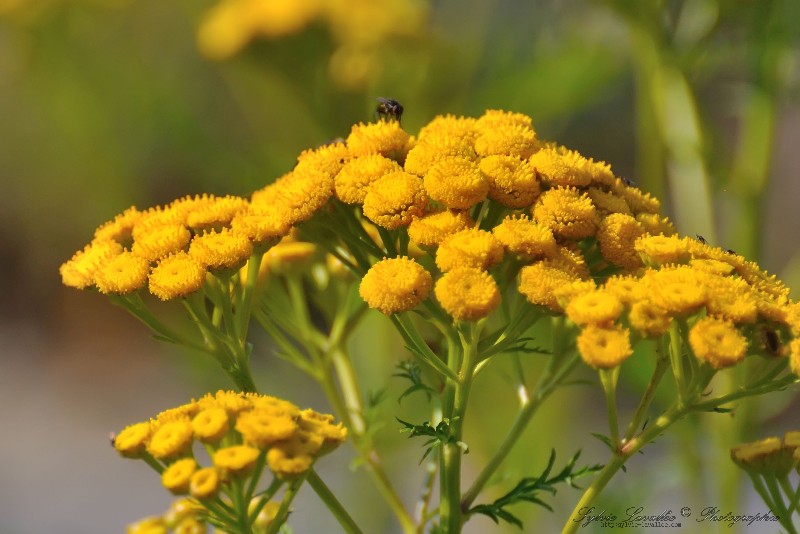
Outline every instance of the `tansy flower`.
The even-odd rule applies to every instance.
[[[395,161],[378,154],[371,154],[358,157],[348,161],[334,178],[335,196],[343,202],[350,204],[362,204],[366,195],[368,186],[386,174],[402,170],[399,164]]]
[[[171,254],[182,250],[189,244],[191,237],[191,232],[183,224],[173,223],[154,227],[146,231],[139,232],[136,236],[131,250],[134,254],[151,262],[161,259]]]
[[[201,411],[194,417],[191,424],[195,437],[205,443],[215,443],[222,439],[228,431],[229,427],[229,420],[228,415],[225,409],[217,407],[212,407]]]
[[[276,442],[282,440],[287,439],[297,431],[298,427],[294,417],[288,414],[276,413],[265,410],[253,410],[241,414],[236,420],[236,429],[243,437],[245,442],[261,449],[266,448]]]
[[[112,258],[120,254],[123,250],[121,245],[114,241],[94,241],[88,245],[81,251],[76,252],[70,260],[61,265],[59,270],[62,278],[62,283],[67,286],[82,289],[92,286],[95,282],[94,277],[99,268]]]
[[[226,473],[237,474],[243,473],[251,469],[255,464],[260,453],[258,449],[244,445],[234,445],[217,450],[212,457],[213,463],[216,468]]]
[[[660,208],[660,201],[648,193],[646,193],[635,187],[629,186],[625,184],[618,178],[612,188],[612,193],[624,199],[634,214],[645,213],[650,213],[655,214],[659,212]]]
[[[342,423],[337,424],[333,424],[334,418],[331,414],[321,414],[309,409],[300,412],[299,425],[303,430],[308,431],[323,438],[323,444],[319,452],[320,455],[325,454],[342,443],[343,443],[347,436],[347,430]]]
[[[100,292],[107,294],[126,294],[134,292],[146,285],[150,268],[148,261],[128,251],[125,251],[111,258],[95,272],[95,282]]]
[[[439,137],[431,140],[421,141],[408,151],[404,164],[404,170],[419,176],[423,176],[439,161],[453,157],[458,157],[473,160],[478,157],[474,150],[472,141],[460,138]]]
[[[580,296],[594,292],[597,288],[595,282],[591,279],[575,279],[567,284],[559,286],[553,289],[553,296],[557,302],[560,310],[565,310],[568,304],[574,299]]]
[[[676,231],[669,218],[661,216],[657,214],[645,213],[636,214],[636,220],[642,224],[646,232],[654,236],[662,234],[666,236],[674,235]]]
[[[592,177],[592,181],[594,184],[606,187],[611,187],[616,184],[617,179],[614,175],[609,164],[603,161],[595,161],[590,157],[586,169]]]
[[[320,170],[329,177],[333,177],[342,170],[344,165],[353,157],[346,145],[342,142],[333,142],[319,147],[315,149],[303,151],[298,157],[295,169],[301,171],[305,168]]]
[[[702,258],[698,258],[689,260],[689,265],[694,269],[700,271],[722,276],[725,276],[732,273],[734,267],[730,264],[719,260]]]
[[[134,523],[128,525],[126,529],[126,534],[168,534],[169,530],[161,517],[157,517],[153,516],[142,519]]]
[[[161,260],[151,273],[149,279],[149,291],[162,300],[169,300],[181,296],[185,296],[201,288],[205,281],[206,269],[197,261],[184,252],[179,252]]]
[[[620,213],[616,213],[607,216],[601,222],[596,235],[602,256],[611,264],[630,270],[635,269],[642,266],[642,260],[634,247],[635,241],[645,233],[643,226],[631,216]]]
[[[758,314],[758,308],[757,299],[746,282],[741,279],[728,276],[715,275],[706,277],[704,285],[707,293],[706,306],[709,314],[721,317],[736,323],[752,323],[756,321]]]
[[[218,472],[214,468],[208,467],[197,470],[191,477],[190,482],[190,487],[189,491],[191,496],[200,500],[210,499],[216,496],[219,489],[220,481]]]
[[[460,157],[451,157],[442,160],[432,166],[424,178],[424,186],[430,197],[451,209],[467,209],[485,199],[488,192],[488,183],[480,171],[478,165],[469,159]]]
[[[116,450],[124,457],[135,458],[140,456],[145,450],[148,441],[151,435],[151,426],[149,422],[144,422],[130,425],[121,431],[114,439],[113,443]]]
[[[488,197],[505,206],[513,208],[526,208],[532,205],[540,193],[540,184],[534,169],[529,162],[516,156],[496,155],[482,158],[479,167],[489,184]]]
[[[660,307],[646,300],[632,303],[629,315],[629,322],[632,327],[646,337],[658,337],[666,333],[669,328],[671,322],[671,318],[667,311]]]
[[[218,197],[211,195],[202,195],[207,200],[196,208],[192,209],[186,216],[186,225],[191,228],[196,229],[201,229],[217,227],[229,224],[235,215],[247,207],[248,201],[243,198],[229,195],[222,197]]]
[[[183,519],[173,527],[173,534],[207,534],[207,527],[205,522],[195,517],[188,517]]]
[[[372,154],[379,154],[394,159],[404,160],[406,147],[410,136],[403,130],[398,121],[389,121],[381,120],[375,123],[366,124],[362,123],[353,126],[349,135],[346,140],[347,148],[353,156],[360,156]]]
[[[476,120],[475,127],[480,133],[498,128],[511,127],[515,126],[529,129],[533,129],[532,118],[522,113],[512,112],[501,110],[491,109],[485,111],[483,115]]]
[[[472,146],[478,135],[477,126],[477,120],[470,117],[457,117],[450,114],[437,116],[419,130],[418,142],[435,143],[447,140],[454,140],[467,146]]]
[[[579,325],[610,323],[617,319],[623,310],[623,305],[613,293],[600,289],[579,295],[570,300],[566,309],[566,313],[570,320]]]
[[[557,247],[555,239],[551,230],[532,221],[524,215],[519,217],[508,216],[500,224],[493,228],[492,232],[496,239],[510,252],[516,254],[524,254],[532,256],[547,256],[555,254]]]
[[[288,477],[302,473],[310,468],[314,461],[316,453],[320,450],[323,443],[323,438],[313,433],[303,431],[294,434],[291,438],[276,443],[267,453],[267,462],[271,470],[279,477]]]
[[[679,267],[675,268],[663,268],[658,271],[648,270],[642,279],[648,291],[648,297],[652,302],[670,312],[677,314],[686,314],[694,311],[699,307],[705,304],[707,295],[706,282],[709,276],[695,271],[687,267]]]
[[[503,257],[503,246],[491,233],[475,228],[470,228],[452,234],[441,242],[436,254],[436,264],[443,272],[459,267],[472,267],[485,270],[500,262]]]
[[[445,210],[443,211],[429,214],[413,220],[408,228],[408,234],[410,239],[415,243],[422,246],[438,246],[444,239],[457,232],[474,226],[474,222],[466,211],[457,211]]]
[[[262,260],[268,269],[275,273],[285,273],[293,270],[302,269],[309,259],[313,258],[317,250],[317,246],[313,243],[302,241],[297,241],[284,239],[267,251]]]
[[[189,421],[199,412],[201,408],[194,400],[190,402],[177,407],[170,408],[159,413],[155,419],[155,426],[159,427],[165,423],[177,421]]]
[[[364,276],[359,287],[359,293],[367,304],[372,308],[377,309],[387,315],[407,311],[415,307],[427,298],[432,285],[431,274],[415,261],[405,257],[384,259],[374,264]]]
[[[631,211],[624,199],[595,187],[591,187],[586,191],[601,216],[617,213],[632,215]]]
[[[691,257],[690,248],[690,239],[677,236],[655,235],[646,235],[636,240],[634,245],[635,249],[649,265],[658,265],[668,263],[674,263],[687,261]]]
[[[398,171],[386,175],[374,182],[368,189],[364,200],[363,209],[364,215],[370,220],[376,224],[390,230],[410,224],[414,217],[422,216],[427,206],[428,200],[421,178],[403,171]]]
[[[607,291],[613,294],[625,305],[629,305],[643,298],[644,296],[644,288],[640,282],[639,278],[631,276],[614,276],[605,281],[603,288]]]
[[[161,477],[163,486],[175,495],[187,494],[189,491],[190,481],[197,468],[197,462],[192,458],[184,458],[174,462],[164,470]]]
[[[189,256],[208,269],[239,269],[251,256],[253,247],[247,236],[233,232],[227,227],[218,232],[214,230],[194,237],[189,248]]]
[[[290,210],[279,204],[265,206],[261,205],[255,206],[250,206],[246,209],[238,212],[231,222],[231,230],[235,233],[246,236],[256,246],[268,246],[287,234],[291,227],[291,215]]]
[[[572,274],[564,271],[544,262],[539,262],[522,268],[520,272],[520,279],[519,290],[530,303],[547,307],[553,311],[559,312],[563,311],[554,294],[554,290],[569,284],[578,279]]]
[[[553,187],[581,187],[589,185],[592,181],[592,175],[588,169],[589,161],[578,152],[560,147],[556,148],[548,147],[540,150],[533,154],[529,159],[530,164],[538,174],[541,181]]]
[[[555,235],[559,237],[578,240],[594,234],[600,221],[595,208],[587,194],[571,188],[559,188],[547,190],[540,195],[533,209],[533,214],[536,221],[552,230]]]
[[[697,321],[689,332],[689,343],[696,357],[707,362],[717,369],[734,365],[745,357],[748,344],[747,340],[729,321],[709,316]]]
[[[141,218],[142,213],[138,211],[136,207],[132,206],[117,216],[112,220],[101,225],[95,230],[94,239],[98,241],[115,241],[124,245],[128,243],[132,238],[132,230],[137,221]]]
[[[792,372],[796,375],[800,375],[800,338],[794,338],[789,344],[789,357],[790,365]]]
[[[563,246],[558,246],[554,254],[545,261],[552,266],[570,273],[577,278],[588,278],[591,276],[589,268],[583,255],[578,247],[573,243],[568,242]]]
[[[176,209],[172,206],[163,207],[156,206],[143,211],[131,230],[131,234],[134,240],[138,240],[142,236],[149,233],[155,229],[164,226],[185,225],[185,221],[187,213],[198,200],[190,198],[175,202],[180,209]]]
[[[497,284],[488,272],[477,268],[469,267],[458,267],[450,270],[437,281],[435,288],[436,297],[445,311],[457,320],[474,321],[488,315],[500,304],[500,294]]]
[[[602,327],[594,325],[589,325],[583,329],[577,338],[577,346],[582,359],[591,367],[602,369],[612,368],[618,366],[632,354],[628,329],[617,326],[609,327]]]
[[[527,158],[539,149],[539,144],[534,131],[529,127],[510,125],[499,125],[494,128],[479,128],[480,134],[475,141],[475,150],[479,156],[503,155],[516,156],[523,158]]]
[[[178,456],[185,452],[191,447],[193,439],[193,430],[190,422],[186,420],[180,420],[165,423],[157,429],[148,442],[147,449],[149,453],[158,459],[165,459]]]

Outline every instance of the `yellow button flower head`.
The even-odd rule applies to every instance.
[[[260,453],[258,449],[244,445],[237,445],[222,448],[214,452],[212,460],[215,467],[219,470],[225,473],[236,474],[241,474],[246,472],[253,468],[257,460]]]
[[[625,199],[595,187],[589,187],[587,192],[593,203],[601,216],[604,216],[616,213],[620,213],[628,215],[633,215]],[[644,214],[646,215],[653,216],[652,214]]]
[[[596,235],[602,256],[611,264],[630,270],[636,269],[643,266],[642,260],[634,245],[637,239],[645,234],[645,228],[632,216],[621,213],[615,213],[605,217],[601,222]]]
[[[731,274],[734,270],[734,266],[726,262],[713,259],[699,258],[694,258],[689,261],[689,265],[695,270],[717,275],[724,276]]]
[[[659,337],[668,331],[671,323],[671,318],[667,311],[647,300],[642,300],[632,304],[629,314],[629,321],[631,326],[645,337]]]
[[[378,225],[390,230],[409,225],[414,217],[423,216],[428,203],[428,198],[423,186],[423,181],[419,177],[402,171],[398,171],[386,175],[374,182],[368,189],[364,200],[363,209],[364,215],[373,222]]]
[[[479,132],[482,132],[498,128],[509,127],[515,126],[524,128],[533,129],[532,118],[522,113],[504,111],[503,110],[490,109],[485,111],[483,115],[477,119],[475,125]]]
[[[261,449],[267,448],[275,442],[289,438],[297,431],[298,427],[294,417],[289,414],[262,409],[245,412],[238,417],[236,423],[236,429],[243,437],[245,442]]]
[[[608,369],[618,366],[632,354],[628,329],[618,327],[602,327],[594,325],[589,325],[582,330],[577,339],[578,350],[583,360],[592,367],[602,369]]]
[[[398,121],[389,121],[381,120],[375,123],[364,124],[360,123],[352,127],[351,132],[346,141],[347,147],[353,156],[360,156],[372,154],[379,154],[394,159],[404,160],[406,154],[405,150],[409,140],[409,135],[403,130]]]
[[[453,234],[442,241],[436,253],[436,263],[440,270],[444,272],[459,267],[473,267],[478,269],[487,270],[502,260],[504,252],[503,246],[491,233],[475,228],[469,228]]]
[[[216,496],[219,489],[220,479],[218,472],[213,467],[201,468],[193,474],[190,481],[190,493],[192,497],[201,500],[210,499]]]
[[[502,155],[493,155],[481,159],[479,166],[481,171],[488,181],[489,185],[488,197],[505,206],[513,208],[526,208],[532,205],[540,193],[540,183],[533,167],[528,161],[516,156]]]
[[[138,458],[145,449],[148,441],[151,435],[151,426],[149,422],[144,422],[130,425],[121,431],[114,439],[114,447],[123,457]]]
[[[336,197],[343,202],[350,204],[362,204],[366,195],[368,186],[386,174],[402,170],[399,164],[395,161],[378,154],[371,154],[352,159],[346,163],[335,177],[334,184]]]
[[[208,531],[206,522],[196,517],[188,517],[183,519],[178,523],[173,526],[173,534],[206,534]]]
[[[146,231],[138,231],[131,249],[134,254],[147,260],[150,262],[154,262],[171,254],[183,250],[188,245],[191,238],[191,232],[183,224],[173,223],[152,227]]]
[[[386,315],[411,310],[428,297],[432,284],[431,274],[415,261],[405,257],[394,258],[384,259],[374,264],[364,276],[360,284],[359,293],[366,303],[372,308],[377,309]]]
[[[792,372],[796,375],[800,375],[800,338],[794,338],[789,344],[789,351],[790,365]]]
[[[576,151],[567,149],[563,147],[546,147],[531,155],[529,159],[530,164],[538,174],[541,181],[552,187],[581,187],[588,186],[592,181],[589,161]]]
[[[591,158],[589,158],[586,168],[591,175],[593,184],[609,188],[614,186],[617,182],[618,178],[616,178],[609,164],[603,161],[595,161]]]
[[[548,258],[546,262],[557,268],[570,273],[577,278],[585,279],[589,278],[591,274],[585,258],[575,243],[568,242],[563,246],[558,246],[555,254]]]
[[[236,233],[246,236],[256,246],[268,246],[289,233],[291,226],[291,212],[282,205],[265,205],[250,206],[236,215],[231,222],[231,229]]]
[[[196,438],[205,443],[216,443],[222,439],[228,431],[229,427],[229,418],[225,409],[218,407],[212,407],[200,411],[193,419],[191,424]]]
[[[488,272],[477,268],[469,267],[456,267],[444,274],[437,282],[435,288],[436,297],[445,311],[455,319],[467,321],[475,321],[490,314],[500,304],[500,294],[497,284]]]
[[[146,285],[150,268],[148,261],[125,250],[120,254],[110,259],[98,269],[95,275],[95,281],[98,288],[103,294],[128,294],[138,290]]]
[[[451,157],[442,160],[432,166],[424,178],[424,186],[431,198],[452,209],[468,209],[486,198],[489,186],[488,182],[484,177],[476,163],[471,159],[460,157]]]
[[[168,534],[169,530],[161,517],[148,517],[128,525],[126,529],[126,534]]]
[[[636,250],[649,265],[659,265],[669,263],[681,263],[686,261],[691,257],[690,246],[691,239],[687,237],[682,238],[678,236],[652,235],[645,235],[636,241],[634,246]]]
[[[668,217],[662,217],[658,214],[644,213],[640,213],[636,215],[636,219],[642,224],[646,231],[648,233],[654,236],[658,235],[671,236],[677,233],[672,223]]]
[[[206,270],[200,263],[184,252],[179,252],[163,259],[153,269],[149,278],[149,291],[162,300],[168,300],[190,294],[200,289],[205,282]]]
[[[538,262],[521,269],[519,290],[531,304],[544,306],[555,312],[563,312],[563,308],[555,297],[554,290],[566,286],[579,279],[573,274],[558,268],[547,262]]]
[[[158,206],[150,208],[143,212],[135,223],[131,231],[131,234],[134,240],[139,240],[141,236],[151,233],[153,230],[164,226],[185,225],[186,216],[191,207],[195,205],[196,199],[189,198],[177,203],[178,209],[171,206],[164,207]]]
[[[282,478],[300,474],[309,469],[313,463],[316,455],[323,445],[323,437],[310,432],[299,431],[290,438],[275,444],[267,453],[267,461],[270,469],[278,476]]]
[[[295,170],[303,171],[306,168],[312,168],[321,171],[329,177],[334,177],[352,157],[349,150],[343,142],[335,142],[323,145],[315,149],[303,151],[298,158]]]
[[[718,316],[736,323],[754,323],[758,315],[758,300],[748,284],[740,278],[717,275],[706,276],[704,285],[707,292],[706,307],[710,315]],[[696,268],[695,264],[691,265]]]
[[[325,454],[339,445],[344,442],[347,436],[347,430],[342,423],[337,424],[333,424],[334,418],[331,414],[320,414],[307,408],[300,413],[299,424],[304,431],[310,432],[319,436],[323,439],[323,444],[319,452],[320,455]]]
[[[317,245],[309,242],[290,240],[284,239],[276,245],[269,249],[262,260],[272,273],[284,273],[292,271],[296,271],[303,268],[307,261],[313,258],[317,250]]]
[[[193,431],[191,423],[187,420],[178,420],[165,423],[158,428],[151,437],[147,447],[148,452],[158,459],[164,459],[173,458],[186,452],[191,447],[193,440]]]
[[[71,259],[60,266],[59,270],[62,278],[62,283],[67,286],[82,289],[89,287],[95,284],[94,278],[99,268],[105,264],[114,257],[122,253],[122,246],[114,241],[93,241],[82,250],[75,253]]]
[[[184,458],[171,463],[168,468],[164,470],[161,477],[163,486],[173,494],[180,495],[189,493],[190,479],[197,469],[197,462],[192,458]]]
[[[569,283],[555,288],[553,291],[553,296],[558,303],[560,309],[565,310],[569,303],[574,299],[582,295],[594,292],[597,288],[595,282],[591,279],[586,280],[582,279],[576,279]]]
[[[333,194],[334,178],[324,170],[308,166],[303,166],[285,174],[273,183],[251,194],[251,204],[261,208],[269,207],[287,215],[286,223],[290,226],[309,219],[324,207],[329,199]]]
[[[252,253],[252,244],[245,235],[233,232],[227,227],[218,232],[214,230],[194,237],[189,248],[189,256],[208,269],[238,269],[248,260]]]
[[[224,226],[229,224],[235,215],[246,208],[248,204],[247,200],[243,198],[229,195],[222,197],[218,197],[204,194],[203,196],[205,201],[187,214],[186,219],[186,225],[193,229],[206,229]]]
[[[684,314],[693,312],[706,303],[707,295],[707,281],[710,276],[705,273],[701,273],[693,270],[687,266],[679,266],[672,268],[663,268],[657,271],[648,270],[642,279],[648,291],[648,298],[657,305],[674,314]]]
[[[629,186],[625,184],[618,178],[612,188],[612,193],[624,199],[630,208],[635,214],[646,213],[657,214],[660,210],[660,201],[648,193],[646,193],[635,187]]]
[[[528,217],[523,216],[509,216],[492,230],[493,236],[510,252],[516,254],[524,254],[537,257],[554,255],[558,246],[551,230],[532,221]]]
[[[616,320],[623,310],[623,305],[619,300],[612,292],[600,289],[578,295],[571,299],[566,308],[566,313],[570,320],[579,325],[584,325],[591,324],[600,325],[610,323]]]
[[[495,128],[487,129],[480,129],[480,134],[475,143],[475,150],[479,156],[504,155],[517,156],[523,158],[527,158],[539,149],[539,143],[533,129],[527,127],[510,125],[501,125]]]
[[[115,241],[124,245],[128,244],[132,238],[132,230],[137,221],[141,218],[142,214],[134,205],[117,216],[114,219],[103,224],[96,229],[94,235],[94,240],[99,241]]]
[[[408,228],[408,234],[411,240],[415,243],[422,246],[438,246],[444,239],[453,234],[460,231],[474,226],[474,222],[466,211],[456,211],[447,210],[439,212],[432,213],[413,220]]]
[[[709,363],[716,369],[727,367],[736,364],[745,357],[748,345],[748,341],[734,326],[731,322],[710,316],[698,320],[689,332],[689,343],[696,357]]]
[[[605,281],[603,288],[613,294],[625,305],[630,305],[644,298],[644,288],[638,277],[630,276],[614,276]]]
[[[457,117],[449,114],[437,116],[419,130],[418,141],[422,143],[439,143],[445,141],[452,140],[467,146],[472,147],[478,135],[477,126],[477,120],[470,117]]]
[[[460,157],[476,161],[477,155],[474,150],[472,141],[467,139],[455,137],[437,137],[432,139],[421,140],[409,151],[404,163],[404,171],[420,176],[424,176],[434,164],[442,160],[453,157]]]
[[[595,208],[587,194],[572,188],[560,188],[560,187],[543,192],[533,208],[533,214],[536,221],[552,230],[555,235],[559,237],[578,240],[593,235],[599,223],[599,218]]]

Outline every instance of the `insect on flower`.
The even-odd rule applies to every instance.
[[[115,447],[116,435],[116,433],[112,431],[109,434],[109,438],[112,448]]]
[[[696,234],[696,237],[699,242],[705,245],[709,244],[708,243],[706,239],[701,235],[700,234]]]
[[[773,356],[779,356],[781,349],[781,342],[778,333],[774,330],[764,325],[761,330],[762,343],[769,354]]]
[[[398,101],[381,97],[375,99],[379,102],[376,110],[376,114],[382,117],[390,118],[393,117],[397,119],[398,123],[400,123],[404,108]]]

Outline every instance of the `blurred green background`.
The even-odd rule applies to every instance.
[[[679,231],[746,255],[780,277],[800,296],[800,150],[800,2],[793,0],[558,1],[396,0],[338,2],[340,11],[312,17],[285,36],[256,37],[221,61],[202,55],[197,30],[208,26],[217,6],[206,0],[0,0],[0,402],[5,439],[0,440],[0,533],[9,534],[53,532],[90,534],[121,530],[130,520],[164,511],[170,498],[144,466],[118,459],[108,444],[107,433],[227,384],[209,361],[154,342],[136,321],[95,294],[61,288],[57,267],[90,240],[94,228],[131,205],[144,208],[198,192],[246,195],[290,170],[299,151],[347,134],[353,122],[372,120],[376,96],[395,98],[404,104],[403,126],[413,134],[437,113],[479,115],[489,107],[529,113],[539,135],[610,163],[615,171],[660,198]],[[728,504],[741,512],[763,511],[727,465],[727,448],[740,441],[800,428],[789,391],[728,417],[700,418],[682,424],[617,477],[600,503],[613,510],[641,504],[649,511]],[[581,448],[587,463],[605,462],[604,447],[588,435],[606,429],[599,388],[575,388],[559,393],[536,419],[506,467],[510,478],[539,473],[552,446],[563,460]],[[473,451],[465,461],[468,481],[513,417],[514,395],[501,362],[476,386],[466,438]],[[363,471],[351,472],[347,450],[325,458],[319,469],[368,532],[394,532]],[[373,316],[353,350],[367,389],[403,390],[390,376],[403,351],[387,322]],[[423,472],[413,472],[423,449],[395,433],[394,416],[421,412],[421,403],[389,401],[380,406],[387,459],[409,507],[414,503]],[[265,391],[320,410],[329,408],[310,382],[271,355],[263,338],[255,357],[259,383]],[[580,495],[567,487],[551,500],[556,512],[518,509],[529,528],[554,531]],[[297,532],[330,532],[331,520],[312,493],[305,491],[291,520]],[[625,384],[631,404],[640,392],[635,369]],[[488,519],[477,518],[467,531],[484,532],[494,527]]]

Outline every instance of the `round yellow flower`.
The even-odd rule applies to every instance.
[[[470,159],[461,157],[451,157],[442,160],[432,166],[424,178],[424,186],[430,197],[451,209],[468,209],[486,198],[489,186],[476,163]]]
[[[473,160],[477,158],[472,141],[454,137],[437,137],[433,139],[422,139],[409,151],[404,163],[404,171],[423,177],[437,162],[453,157],[459,157]]]
[[[143,214],[133,206],[116,216],[113,220],[100,225],[95,231],[94,236],[94,240],[99,241],[115,241],[126,246],[132,240],[132,230],[134,226]]]
[[[298,427],[294,417],[289,414],[281,413],[276,413],[270,410],[253,410],[241,414],[236,420],[236,429],[242,436],[246,443],[262,449],[266,448],[278,441],[288,439],[297,431]]]
[[[186,517],[173,526],[173,534],[206,534],[208,531],[206,523],[195,517]]]
[[[251,196],[251,204],[258,208],[278,209],[279,213],[286,216],[285,222],[290,226],[310,219],[324,207],[333,194],[334,186],[334,177],[323,169],[311,166],[298,166],[292,171],[284,175],[272,184],[255,192]]]
[[[455,233],[474,226],[474,222],[467,211],[458,211],[444,210],[444,211],[428,214],[422,217],[414,219],[408,227],[408,233],[410,240],[419,245],[432,247],[437,246],[446,238]]]
[[[206,270],[201,264],[184,252],[179,252],[161,260],[151,273],[149,279],[149,291],[162,300],[168,300],[189,294],[200,289],[205,282]]]
[[[477,268],[467,267],[457,267],[450,270],[439,279],[435,286],[435,294],[443,309],[456,320],[475,321],[490,314],[500,304],[500,294],[497,284],[488,272]]]
[[[587,193],[601,216],[604,216],[617,213],[624,214],[632,216],[632,213],[626,201],[622,198],[595,187],[589,187]]]
[[[688,281],[668,281],[662,284],[653,283],[651,287],[650,299],[657,305],[666,310],[678,314],[690,313],[706,303],[706,290],[704,286]]]
[[[745,357],[749,341],[733,326],[732,322],[709,316],[698,321],[692,327],[689,333],[689,343],[696,357],[707,362],[717,369],[723,368],[736,364]]]
[[[288,209],[279,204],[268,206],[248,206],[248,208],[237,213],[231,221],[231,229],[234,233],[246,236],[256,246],[270,245],[276,242],[282,237],[287,235],[291,227],[291,215]]]
[[[176,461],[171,464],[163,472],[161,476],[163,486],[172,493],[178,495],[189,493],[190,479],[197,469],[197,462],[192,458],[185,458]]]
[[[758,300],[749,285],[742,278],[727,276],[713,275],[707,277],[704,285],[707,291],[706,308],[709,314],[724,318],[736,323],[754,323],[758,315]],[[696,269],[698,267],[693,262],[692,267]]]
[[[545,306],[553,311],[562,312],[563,308],[556,298],[554,291],[559,288],[570,284],[578,279],[574,274],[555,267],[545,262],[539,262],[522,268],[520,272],[520,279],[519,290],[531,304]]]
[[[496,239],[510,252],[516,254],[524,254],[532,256],[549,256],[555,254],[557,246],[554,235],[550,229],[536,223],[525,216],[509,216],[497,226],[493,228],[492,232]]]
[[[377,309],[387,315],[407,311],[415,307],[428,297],[432,283],[431,274],[415,261],[405,257],[382,259],[372,266],[362,279],[359,289],[359,293],[367,304],[372,308]]]
[[[479,167],[489,184],[488,197],[505,206],[513,208],[526,208],[531,206],[540,194],[540,184],[534,169],[528,161],[516,156],[496,155],[482,158]]]
[[[615,295],[623,304],[628,305],[638,301],[643,298],[645,291],[638,277],[628,276],[613,276],[604,283],[604,289]]]
[[[643,227],[634,217],[620,213],[616,213],[607,216],[602,220],[597,232],[597,238],[602,256],[611,264],[630,270],[643,266],[642,260],[634,246],[637,239],[646,233]]]
[[[792,372],[796,375],[800,375],[800,338],[794,338],[789,344],[789,351],[790,365]]]
[[[225,409],[217,407],[212,407],[201,411],[192,419],[192,428],[196,438],[205,443],[216,443],[224,437],[228,431],[229,427],[229,418]]]
[[[475,150],[479,156],[506,155],[527,158],[539,149],[539,144],[533,129],[522,126],[513,126],[499,125],[498,127],[489,129],[481,129],[480,134],[475,142]]]
[[[165,459],[178,456],[185,452],[191,447],[193,440],[193,432],[191,423],[186,420],[176,420],[164,424],[159,427],[152,436],[147,446],[147,451],[157,459]]]
[[[169,225],[158,226],[138,233],[132,246],[131,250],[134,254],[152,262],[184,249],[188,245],[191,238],[191,232],[182,224],[167,224]]]
[[[171,206],[164,207],[156,206],[143,211],[131,230],[131,235],[134,240],[138,240],[158,228],[165,226],[173,226],[178,225],[185,226],[185,221],[187,213],[191,208],[191,203],[186,200],[183,204],[179,205],[179,209],[175,209]]]
[[[646,337],[659,337],[668,331],[671,323],[671,318],[667,311],[649,301],[643,300],[632,304],[629,314],[629,322],[632,327]]]
[[[648,264],[655,265],[670,263],[681,263],[686,261],[691,257],[690,246],[690,239],[677,236],[655,235],[645,235],[635,241],[634,246],[636,250]]]
[[[112,258],[122,253],[122,247],[119,243],[112,241],[95,241],[86,246],[83,250],[76,252],[70,260],[61,265],[59,270],[62,278],[62,283],[67,286],[82,289],[95,285],[95,273]]]
[[[299,426],[305,431],[313,433],[321,437],[324,441],[319,453],[321,455],[329,452],[345,441],[347,434],[347,430],[342,423],[333,425],[334,417],[329,414],[321,414],[310,409],[306,409],[300,413]]]
[[[507,111],[494,109],[490,109],[485,111],[483,115],[476,120],[475,127],[479,132],[489,131],[498,128],[515,126],[529,129],[533,129],[533,123],[531,117],[521,113]]]
[[[187,214],[186,223],[188,227],[195,229],[208,229],[228,225],[236,214],[245,209],[248,205],[248,201],[243,198],[229,195],[222,197],[218,197],[204,194],[206,201],[191,211]]]
[[[110,259],[98,269],[95,275],[95,282],[100,292],[106,294],[128,294],[138,290],[146,285],[150,268],[148,261],[125,250],[120,254]]]
[[[662,217],[658,214],[644,213],[636,214],[636,220],[642,224],[646,232],[654,236],[659,235],[670,236],[676,234],[676,231],[672,223],[668,217]]]
[[[219,269],[238,269],[249,259],[253,250],[252,244],[246,236],[232,231],[228,227],[218,232],[214,230],[194,237],[189,248],[189,256],[205,267],[212,270]]]
[[[629,186],[624,183],[618,178],[612,188],[613,194],[624,199],[634,214],[645,213],[657,214],[660,210],[660,201],[648,193],[646,193],[635,187]]]
[[[415,217],[419,217],[423,215],[428,202],[422,179],[416,176],[403,171],[398,171],[386,175],[374,182],[368,189],[364,200],[363,209],[364,215],[370,220],[376,224],[390,230],[409,225]]]
[[[618,366],[628,358],[633,352],[630,345],[629,330],[619,327],[602,327],[594,325],[589,325],[583,329],[577,338],[577,346],[582,359],[591,367],[602,369],[608,369]]]
[[[599,289],[577,296],[569,301],[566,312],[570,320],[579,325],[596,324],[598,325],[613,322],[618,318],[623,309],[623,305],[613,293]]]
[[[296,433],[289,439],[277,443],[267,452],[267,462],[271,470],[278,476],[282,478],[300,474],[309,469],[315,460],[315,456],[322,446],[323,438],[313,433],[300,431]]]
[[[424,126],[420,130],[418,138],[419,142],[432,143],[436,143],[450,140],[454,140],[466,146],[472,146],[478,134],[476,127],[477,125],[477,120],[470,117],[457,117],[449,114],[437,116]]]
[[[540,195],[533,209],[534,218],[539,223],[551,229],[556,236],[576,240],[595,234],[599,221],[598,214],[588,195],[575,189],[561,187],[546,191]]]
[[[147,517],[127,526],[126,533],[129,534],[168,534],[169,530],[161,517],[154,517]]]
[[[484,270],[488,269],[502,260],[504,251],[502,244],[490,233],[476,228],[469,228],[450,235],[441,242],[436,254],[436,265],[444,272],[459,267],[472,267]]]
[[[577,152],[561,147],[546,147],[533,154],[529,159],[530,164],[538,174],[541,181],[553,187],[559,186],[564,187],[581,187],[589,185],[592,181],[592,175],[589,170],[589,161]]]
[[[362,204],[367,193],[368,186],[385,175],[402,170],[399,164],[395,161],[378,154],[371,154],[355,158],[347,162],[335,177],[334,182],[335,196],[343,202],[350,204]]]
[[[114,448],[124,457],[136,458],[144,451],[151,434],[151,426],[149,422],[144,422],[130,425],[121,431],[114,439]]]
[[[346,163],[352,158],[352,154],[344,143],[337,140],[314,149],[304,151],[298,156],[295,170],[301,171],[305,168],[312,168],[321,171],[328,177],[334,177],[341,171]]]
[[[372,154],[379,154],[391,158],[405,159],[405,149],[409,140],[409,135],[403,130],[398,121],[389,121],[381,120],[375,123],[366,124],[362,123],[353,126],[349,135],[346,140],[347,147],[353,156],[360,156]]]
[[[215,497],[219,489],[220,482],[219,473],[213,468],[209,467],[197,470],[191,477],[190,482],[190,487],[189,491],[191,496],[197,499],[203,500]]]
[[[259,449],[243,445],[236,445],[218,449],[213,455],[213,463],[216,468],[225,472],[235,474],[245,473],[254,467],[260,453]]]

